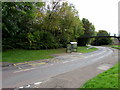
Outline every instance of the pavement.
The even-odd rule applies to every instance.
[[[8,67],[3,67],[2,70],[2,76],[3,80],[2,85],[3,88],[78,88],[84,84],[85,82],[98,74],[107,70],[112,67],[112,66],[118,62],[118,50],[109,48],[107,47],[96,47],[100,49],[99,50],[89,53],[84,54],[80,53],[74,53],[62,55],[58,55],[54,58],[41,61],[28,62],[19,64],[11,65]]]

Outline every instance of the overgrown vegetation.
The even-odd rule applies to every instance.
[[[72,4],[69,4],[66,2],[61,3],[61,2],[46,3],[40,2],[2,2],[2,42],[3,50],[19,48],[24,49],[46,49],[57,48],[66,47],[66,44],[71,41],[77,41],[77,37],[78,39],[80,36],[85,34],[91,32],[93,33],[95,28],[94,27],[88,20],[84,18],[82,21],[79,19],[78,12]],[[82,44],[82,39],[81,42]]]
[[[68,4],[67,2],[62,2],[58,1],[60,2],[47,3],[39,2],[2,2],[2,48],[4,52],[4,50],[15,49],[28,49],[32,50],[49,49],[63,48],[67,46],[67,42],[68,43],[71,41],[77,41],[79,46],[87,46],[85,45],[89,43],[94,39],[86,38],[82,38],[80,37],[86,36],[90,36],[95,35],[95,27],[88,19],[84,18],[81,21],[78,14],[78,12],[72,4]],[[109,44],[110,40],[108,39],[99,39],[100,42],[103,41],[105,42],[103,43],[99,43],[99,45],[104,44]],[[93,45],[96,45],[97,40],[96,38],[93,42]],[[100,35],[107,35],[109,34],[102,33]],[[99,35],[99,31],[97,35]],[[107,33],[108,32],[104,31],[105,32]]]
[[[94,78],[86,82],[81,88],[118,88],[118,64],[116,65],[110,69],[98,75]],[[120,66],[120,63],[119,64]]]

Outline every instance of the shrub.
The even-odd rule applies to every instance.
[[[30,33],[28,34],[29,48],[32,49],[49,49],[58,48],[62,46],[56,39],[52,34],[53,33],[41,31],[37,31],[33,33],[34,34]]]

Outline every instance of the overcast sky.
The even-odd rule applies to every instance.
[[[117,34],[118,32],[118,3],[120,0],[66,0],[69,2],[73,4],[77,10],[78,10],[80,19],[85,18],[86,18],[95,25],[96,31],[101,30],[106,30],[112,34]]]

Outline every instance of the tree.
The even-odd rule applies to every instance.
[[[75,41],[76,38],[83,33],[82,29],[83,29],[82,23],[79,18],[78,16],[78,12],[77,11],[74,7],[73,5],[69,5],[67,2],[60,4],[61,3],[57,3],[57,6],[53,1],[52,5],[50,4],[47,5],[47,8],[44,8],[44,12],[45,11],[43,16],[37,16],[37,22],[34,23],[36,24],[34,24],[36,29],[41,32],[42,31],[47,32],[52,34],[54,38],[54,41],[56,41],[56,43],[63,47],[66,47],[66,44],[71,41]],[[53,6],[52,8],[49,6]],[[41,21],[42,18],[42,23]],[[37,25],[37,29],[36,27]],[[38,42],[40,42],[39,40]]]
[[[31,31],[32,29],[31,27],[36,13],[35,13],[37,9],[37,7],[40,7],[42,5],[40,1],[40,3],[28,2],[2,2],[2,33],[3,49],[7,48],[11,48],[24,47],[23,44],[25,45],[25,43],[27,39],[26,37],[27,33]]]
[[[92,45],[107,45],[111,43],[112,43],[112,42],[111,38],[107,37],[109,38],[105,37],[97,37],[99,38],[95,38],[95,39],[92,43]],[[105,30],[99,30],[99,33],[98,31],[97,36],[110,36],[108,32]]]
[[[82,20],[84,31],[83,29],[84,33],[84,34],[79,37],[78,40],[78,45],[83,46],[84,46],[89,43],[90,39],[91,38],[84,38],[84,39],[80,37],[83,37],[90,36],[94,35],[95,28],[93,24],[89,22],[89,20],[85,18],[82,19]]]
[[[61,25],[61,32],[62,30],[61,35],[62,38],[60,42],[63,43],[65,43],[65,46],[68,42],[73,41],[75,41],[77,37],[78,39],[79,35],[80,35],[84,32],[82,31],[83,29],[82,22],[80,20],[78,14],[78,12],[71,3],[71,5],[68,5],[68,3],[63,3],[60,10],[59,14],[61,17],[61,21],[60,19]]]
[[[79,19],[78,12],[72,4],[68,4],[67,2],[61,2],[63,3],[57,2],[50,3],[46,4],[41,2],[35,3],[37,2],[4,2],[2,6],[2,15],[3,19],[2,23],[3,33],[3,49],[19,48],[28,49],[46,49],[55,48],[66,47],[67,43],[71,41],[76,41],[77,38],[81,36],[85,32],[83,26],[84,25],[82,21]],[[91,25],[89,29],[93,29],[95,27]]]

